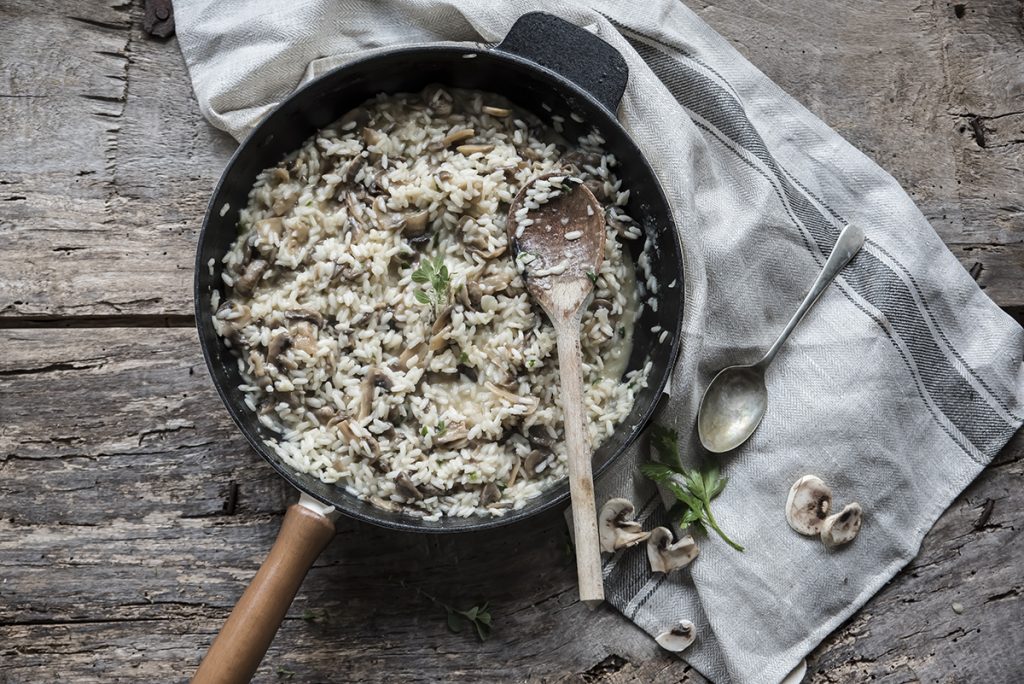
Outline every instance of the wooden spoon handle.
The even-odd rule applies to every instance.
[[[296,503],[288,509],[278,536],[267,558],[233,610],[203,660],[192,681],[198,684],[229,684],[249,682],[257,669],[310,567],[335,534],[335,525],[328,517]]]
[[[568,459],[568,467],[580,600],[592,608],[604,601],[604,593],[597,520],[591,460],[592,456],[586,419],[582,377],[582,356],[580,344],[580,322],[579,313],[555,323],[556,330],[562,395],[561,400]]]

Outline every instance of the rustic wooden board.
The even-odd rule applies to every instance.
[[[0,71],[6,84],[0,106],[8,144],[0,147],[0,232],[6,244],[0,255],[0,319],[123,323],[126,315],[184,324],[191,310],[190,283],[194,242],[209,194],[235,144],[201,120],[176,42],[152,40],[141,31],[141,8],[128,3],[109,7],[99,0],[77,3],[71,12],[62,3],[9,0],[0,11],[5,27]],[[689,4],[777,82],[898,178],[946,241],[957,246],[1018,245],[1024,232],[1020,171],[1024,166],[1024,70],[1020,70],[1020,7],[1015,0],[967,4],[961,19],[949,3],[921,5],[910,0],[833,3],[804,0],[765,4],[730,1]],[[988,278],[1019,280],[1024,273],[1023,255],[1012,249],[1010,258],[991,261]],[[1020,311],[1019,291],[991,290],[998,304]]]
[[[204,370],[195,334],[190,329],[105,329],[81,330],[0,330],[0,487],[0,577],[0,674],[14,681],[39,681],[59,674],[72,679],[132,678],[173,679],[196,662],[269,548],[293,492],[237,436]],[[261,671],[260,681],[275,681],[277,668],[296,672],[296,681],[324,681],[338,677],[361,681],[503,681],[528,679],[590,681],[702,681],[607,606],[592,614],[576,601],[573,568],[566,554],[566,528],[559,512],[499,533],[436,537],[386,531],[348,521],[308,578]],[[1017,439],[940,520],[914,563],[817,651],[812,661],[813,681],[908,680],[911,673],[928,682],[954,671],[990,682],[1009,681],[1024,644],[1024,634],[1013,628],[1022,616],[1024,541],[1015,528],[1024,502],[1024,439]],[[494,637],[484,644],[446,631],[443,612],[420,591],[453,603],[490,600],[495,621]],[[234,511],[227,514],[232,483],[238,488]],[[988,500],[994,501],[988,519],[978,524]]]
[[[209,383],[194,334],[189,326],[192,249],[207,197],[235,143],[201,120],[175,40],[156,41],[142,33],[139,2],[8,0],[0,6],[0,405],[0,681],[184,680],[271,545],[285,507],[295,495],[237,436]],[[1024,180],[1024,80],[1020,0],[950,2],[782,0],[774,3],[689,0],[688,4],[780,84],[900,180],[956,254],[998,304],[1024,320]],[[313,569],[256,679],[260,681],[497,681],[704,682],[607,606],[592,614],[577,604],[563,521],[557,512],[499,534],[439,538],[395,533],[349,522]],[[812,655],[807,682],[1017,682],[1021,676],[1024,545],[1016,522],[1024,508],[1024,438],[1019,436],[937,523],[916,560]],[[422,592],[453,603],[491,600],[496,627],[488,643],[446,632],[443,613]]]

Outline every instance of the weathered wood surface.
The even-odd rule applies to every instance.
[[[145,37],[138,4],[5,2],[0,3],[0,481],[0,681],[184,680],[271,544],[292,491],[251,453],[230,424],[206,376],[194,332],[189,325],[192,248],[205,201],[234,143],[201,121],[176,44]],[[1024,55],[1024,21],[1019,0],[966,0],[962,3],[782,1],[768,4],[690,0],[689,4],[768,74],[900,180],[954,251],[998,303],[1020,318],[1024,313]],[[442,538],[392,533],[347,521],[308,579],[257,678],[261,681],[543,681],[666,682],[703,681],[606,606],[592,615],[577,603],[561,515],[556,512],[505,533]],[[913,564],[813,654],[808,681],[1015,682],[1023,676],[1024,552],[1018,521],[1024,508],[1024,438],[1019,436],[937,523]],[[446,631],[443,613],[422,592],[453,603],[491,600],[496,624],[493,639],[483,644]]]

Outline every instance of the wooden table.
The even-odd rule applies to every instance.
[[[143,8],[136,3],[3,1],[0,5],[0,474],[0,681],[115,680],[173,681],[187,678],[268,549],[294,492],[252,453],[230,423],[206,375],[192,321],[191,280],[194,244],[208,195],[235,144],[201,120],[176,42],[153,39],[142,30]],[[960,4],[898,0],[686,1],[770,76],[900,180],[951,248],[997,303],[1020,320],[1024,315],[1024,30],[1019,0],[964,0]],[[258,674],[259,681],[704,681],[608,607],[590,614],[577,600],[561,514],[553,513],[500,534],[433,537],[394,533],[343,520],[337,539],[314,567]],[[811,656],[810,681],[1012,682],[1024,677],[1024,540],[1019,531],[1024,504],[1024,439],[1017,437],[938,522],[915,561]],[[446,631],[444,613],[423,592],[458,605],[490,600],[496,627],[487,643]]]

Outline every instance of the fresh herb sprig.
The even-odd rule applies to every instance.
[[[447,612],[447,623],[449,630],[455,633],[460,633],[466,623],[472,625],[480,642],[484,642],[489,638],[491,630],[491,615],[488,608],[488,602],[478,606],[475,605],[466,610],[459,610],[445,604],[441,604]]]
[[[732,540],[721,530],[711,510],[711,501],[719,495],[729,479],[721,476],[717,467],[712,466],[702,471],[686,467],[681,463],[677,432],[655,424],[650,435],[651,443],[658,455],[658,461],[644,464],[639,468],[644,475],[669,489],[678,501],[672,512],[679,516],[678,521],[681,527],[692,526],[707,534],[706,526],[711,528],[731,547],[741,552],[745,549]]]
[[[442,307],[448,303],[450,292],[450,273],[444,262],[443,255],[438,255],[434,260],[424,257],[418,269],[411,274],[412,281],[423,286],[415,291],[414,295],[417,301],[431,306],[435,316]]]
[[[479,605],[474,605],[465,610],[459,610],[418,587],[414,590],[437,606],[445,610],[448,629],[454,633],[460,633],[468,622],[472,626],[480,642],[486,641],[490,636],[492,625],[492,617],[489,610],[489,603],[485,602]],[[401,582],[402,586],[406,586],[404,582]]]

